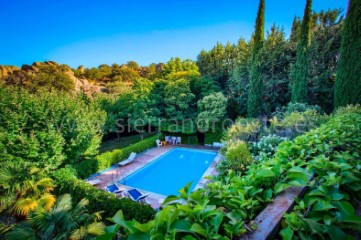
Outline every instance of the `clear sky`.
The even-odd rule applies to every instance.
[[[97,66],[101,64],[124,63],[130,60],[136,61],[142,65],[168,61],[172,56],[177,57],[195,59],[200,50],[212,48],[217,41],[224,43],[228,42],[235,43],[241,36],[248,40],[253,30],[259,0],[184,0],[180,1],[108,0],[0,0],[0,65],[15,65],[30,64],[35,61],[41,61],[52,60],[75,67],[82,65],[89,67]],[[266,26],[267,30],[274,23],[283,27],[288,35],[295,15],[302,17],[306,0],[266,0]],[[348,0],[313,0],[313,10],[341,8],[346,11]]]

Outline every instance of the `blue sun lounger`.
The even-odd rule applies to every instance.
[[[150,193],[146,194],[143,195],[139,190],[135,189],[131,189],[127,191],[127,192],[129,196],[133,201],[140,202],[146,202],[145,200],[146,198],[149,194]]]
[[[114,193],[115,195],[119,195],[126,189],[122,188],[118,188],[120,187],[116,184],[111,184],[113,185],[109,185],[105,187],[105,190],[110,193]]]

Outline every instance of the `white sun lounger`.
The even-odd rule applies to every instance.
[[[123,166],[130,163],[135,159],[136,155],[135,151],[134,153],[133,151],[128,158],[127,160],[122,161],[118,163],[118,165]]]
[[[87,184],[88,183],[92,185],[96,185],[102,182],[98,179],[90,179],[92,180],[87,180]]]

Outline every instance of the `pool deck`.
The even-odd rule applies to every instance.
[[[137,155],[135,159],[130,163],[124,166],[115,166],[109,169],[102,172],[98,175],[90,179],[99,179],[100,183],[94,186],[95,187],[100,189],[104,189],[108,185],[116,183],[125,177],[148,164],[166,153],[174,148],[178,147],[208,150],[218,152],[218,149],[207,147],[200,146],[196,145],[169,145],[158,148],[152,148],[142,153]],[[202,178],[198,183],[195,189],[202,188],[205,186],[208,180],[204,178],[206,176],[217,175],[216,166],[220,159],[221,159],[221,155],[218,153],[209,168],[207,169]],[[166,196],[151,192],[145,191],[139,189],[143,194],[150,193],[146,199],[148,204],[150,204],[154,209],[158,209],[163,202]],[[126,189],[131,189],[132,187],[127,186],[118,184]]]

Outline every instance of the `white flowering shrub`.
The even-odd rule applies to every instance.
[[[270,158],[274,155],[277,150],[277,146],[282,142],[288,140],[286,137],[281,137],[273,134],[269,134],[271,135],[263,136],[258,142],[254,142],[250,144],[250,148],[252,155],[253,159],[257,160],[258,161],[263,161]]]

